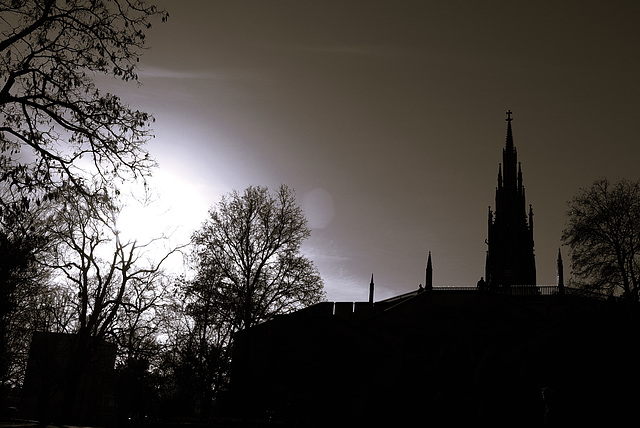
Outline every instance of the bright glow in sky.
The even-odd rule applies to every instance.
[[[126,204],[118,218],[118,229],[122,232],[124,241],[136,241],[140,244],[145,244],[163,236],[167,238],[157,242],[159,254],[165,254],[173,248],[187,244],[195,227],[204,221],[208,208],[204,203],[197,188],[180,176],[167,171],[160,171],[148,181],[153,191],[149,201],[142,201],[131,198],[127,200]],[[175,273],[183,273],[182,259],[179,254],[175,254],[163,266]]]
[[[375,274],[376,300],[413,290],[423,281],[427,254],[432,251],[435,285],[474,285],[484,271],[488,205],[494,206],[497,173],[506,134],[505,110],[513,110],[513,135],[523,173],[528,203],[534,207],[537,274],[539,284],[553,284],[566,203],[580,187],[588,186],[598,177],[639,179],[637,129],[640,117],[640,31],[640,3],[619,0],[571,2],[447,1],[241,1],[160,1],[170,12],[169,22],[155,25],[147,37],[150,48],[140,62],[142,87],[118,91],[133,106],[153,113],[157,119],[149,149],[159,162],[158,176],[162,222],[187,236],[205,220],[207,208],[233,189],[242,190],[250,185],[278,186],[281,182],[295,189],[313,232],[304,249],[320,269],[330,300],[367,300],[370,275]],[[140,234],[160,214],[138,213]]]

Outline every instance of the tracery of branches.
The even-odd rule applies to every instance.
[[[117,215],[118,209],[106,195],[97,195],[90,199],[69,194],[69,198],[60,203],[53,216],[51,235],[55,245],[51,251],[51,261],[45,261],[49,268],[59,272],[59,279],[78,296],[73,302],[78,331],[99,339],[106,338],[121,340],[123,336],[117,333],[123,331],[131,335],[130,341],[142,332],[163,292],[163,274],[161,267],[165,260],[179,249],[174,249],[158,256],[156,260],[146,258],[145,253],[159,238],[144,244],[133,241],[123,241],[117,226]]]
[[[100,92],[95,83],[95,77],[102,74],[128,81],[137,81],[136,66],[145,43],[145,31],[151,26],[150,20],[158,14],[164,22],[168,15],[142,0],[0,0],[0,178],[24,189],[50,188],[66,181],[81,189],[88,171],[107,180],[144,177],[155,164],[143,146],[151,136],[149,126],[154,120],[150,114],[129,108],[117,95]]]

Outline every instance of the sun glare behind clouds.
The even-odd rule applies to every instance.
[[[638,56],[623,54],[638,50],[637,3],[581,1],[580,7],[556,2],[517,5],[503,2],[409,2],[398,7],[390,2],[350,1],[328,8],[324,2],[287,2],[286,9],[267,2],[210,2],[190,8],[178,8],[166,24],[155,26],[149,35],[149,47],[140,64],[142,86],[123,85],[112,80],[101,83],[135,107],[152,113],[156,119],[148,151],[159,161],[157,199],[152,206],[139,209],[133,230],[149,236],[169,228],[184,241],[206,218],[208,208],[233,189],[241,191],[250,185],[287,186],[295,189],[313,235],[305,246],[322,273],[330,299],[366,299],[371,272],[376,274],[376,299],[413,289],[423,280],[427,251],[433,251],[434,279],[441,285],[474,285],[484,272],[487,206],[493,202],[497,169],[505,139],[504,113],[508,107],[515,111],[514,134],[523,164],[528,199],[536,211],[536,249],[537,279],[543,283],[555,282],[557,250],[564,219],[564,202],[595,177],[617,174],[634,178],[637,174],[631,142],[638,113]]]
[[[205,219],[208,207],[207,202],[201,198],[202,190],[197,188],[193,182],[188,182],[183,174],[173,173],[165,168],[156,171],[153,177],[149,181],[150,197],[143,201],[133,195],[129,196],[124,192],[127,198],[125,205],[118,219],[118,227],[124,239],[144,244],[154,241],[147,256],[159,259],[172,249],[187,244],[193,232]],[[183,270],[182,261],[179,257],[173,256],[168,262],[179,271]]]

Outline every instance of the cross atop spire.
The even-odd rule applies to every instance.
[[[512,112],[510,109],[505,113],[507,114],[507,118],[505,120],[509,122],[514,119],[511,118]]]

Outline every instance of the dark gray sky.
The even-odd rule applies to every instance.
[[[294,188],[313,229],[304,249],[320,270],[330,300],[366,300],[371,273],[375,274],[376,300],[415,289],[423,281],[427,252],[432,251],[435,285],[474,285],[484,271],[488,205],[493,206],[498,168],[506,133],[505,110],[512,109],[514,139],[522,166],[527,199],[534,209],[538,283],[553,284],[566,203],[580,187],[587,187],[598,177],[638,179],[638,125],[640,117],[640,1],[380,1],[258,0],[240,1],[168,0],[159,2],[171,12],[169,22],[155,25],[148,35],[149,49],[140,62],[142,86],[122,93],[132,106],[155,113],[155,136],[148,148],[160,163],[156,179],[167,214],[163,220],[185,237],[205,220],[207,208],[231,190],[258,184],[276,188],[282,182]]]

